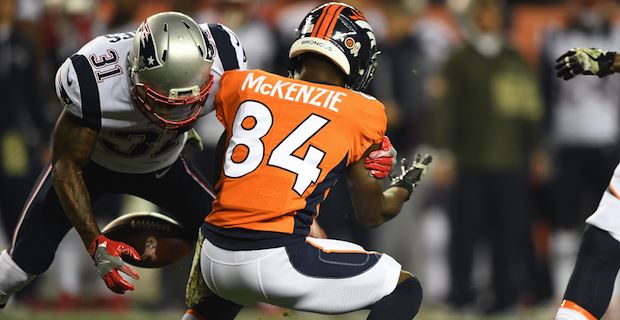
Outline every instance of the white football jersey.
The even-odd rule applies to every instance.
[[[65,106],[67,111],[81,119],[83,123],[99,132],[99,137],[91,160],[111,170],[126,173],[148,173],[162,169],[174,163],[180,154],[187,139],[187,132],[166,130],[149,120],[133,102],[131,96],[127,57],[133,45],[134,32],[125,32],[97,37],[84,46],[79,51],[64,62],[57,72],[55,80],[57,94]],[[209,113],[214,109],[213,104],[214,98],[219,86],[220,78],[224,71],[235,69],[247,69],[247,63],[244,51],[237,37],[231,30],[220,24],[200,24],[201,28],[215,50],[211,73],[214,78],[214,85],[202,111],[202,115]]]

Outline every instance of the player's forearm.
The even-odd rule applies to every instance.
[[[92,213],[91,203],[89,194],[82,176],[82,172],[73,164],[68,164],[58,160],[53,167],[53,181],[55,190],[67,217],[76,229],[87,248],[100,233],[100,230]]]
[[[399,187],[393,187],[388,189],[383,192],[383,198],[382,205],[381,216],[383,220],[382,223],[387,221],[393,218],[400,213],[403,205],[409,198],[409,193],[406,189]]]
[[[373,194],[359,195],[353,195],[354,199],[354,206],[358,217],[358,221],[367,227],[376,227],[382,224],[398,215],[404,202],[408,199],[408,192],[406,189],[398,187],[393,187],[381,192],[382,188],[378,188]]]
[[[75,117],[70,115],[67,111],[63,111],[56,125],[54,132],[52,152],[52,170],[54,187],[63,208],[69,220],[76,229],[87,247],[90,247],[91,242],[101,233],[93,217],[89,193],[82,176],[82,170],[90,160],[97,139],[98,133],[92,129],[80,125]]]
[[[613,63],[611,67],[611,70],[614,72],[620,72],[620,53],[616,53],[614,57],[614,59]]]

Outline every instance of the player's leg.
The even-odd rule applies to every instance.
[[[34,276],[42,273],[48,269],[54,259],[58,245],[72,226],[65,214],[54,188],[51,173],[51,165],[47,165],[37,180],[25,204],[11,240],[11,249],[3,252],[0,261],[0,305],[6,304],[6,302],[11,295],[20,290],[30,282]],[[91,161],[82,171],[91,200],[94,203],[112,185],[116,184],[111,172]]]
[[[234,319],[236,315],[240,312],[243,306],[239,305],[213,294],[207,286],[203,278],[200,265],[200,258],[202,246],[205,237],[199,232],[199,237],[196,246],[186,290],[186,305],[190,307],[185,313],[181,320],[217,320]]]
[[[235,318],[241,310],[243,306],[222,298],[212,293],[205,297],[201,298],[200,304],[200,310],[193,308],[188,309],[181,320],[231,320]]]
[[[452,193],[449,211],[450,221],[450,246],[449,250],[450,270],[450,287],[449,300],[450,304],[457,308],[464,307],[474,302],[476,298],[475,287],[472,283],[472,271],[474,263],[474,250],[479,237],[483,213],[487,210],[486,206],[485,181],[481,176],[468,173],[460,173]]]
[[[201,173],[197,170],[184,158],[180,157],[159,179],[156,174],[151,174],[147,177],[148,183],[151,187],[138,194],[163,208],[180,222],[192,237],[196,237],[205,217],[211,211],[211,203],[215,195],[213,189]],[[206,299],[200,295],[209,291],[202,279],[199,261],[199,255],[200,249],[198,249],[191,271],[187,288],[194,292],[186,292],[186,296],[193,296],[192,303],[187,304],[191,307],[184,316],[183,320],[194,319],[212,319],[205,316],[219,313],[226,314],[227,303],[211,303],[215,298]],[[238,313],[240,309],[236,305],[230,307],[230,313]],[[214,305],[218,305],[220,310],[211,310]]]
[[[620,243],[606,231],[593,226],[588,225],[585,230],[579,250],[575,268],[572,274],[565,293],[562,304],[556,315],[556,320],[583,320],[600,319],[605,312],[610,301],[616,276],[620,267]]]
[[[388,319],[412,319],[417,313],[420,307],[422,301],[423,293],[422,287],[420,281],[410,273],[405,271],[401,271],[399,282],[396,287],[392,292],[375,303],[372,307],[367,319],[371,320]]]
[[[328,314],[336,314],[371,308],[373,317],[380,317],[392,319],[410,319],[417,312],[421,299],[421,287],[416,279],[401,273],[401,266],[392,258],[384,254],[364,251],[360,246],[340,240],[306,238],[307,241],[288,246],[268,249],[244,251],[225,250],[205,240],[202,251],[201,262],[203,275],[210,289],[219,296],[241,305],[263,302],[297,310]]]
[[[9,250],[4,250],[0,255],[0,306],[4,306],[12,295],[23,288],[37,275],[45,271],[53,261],[56,249],[61,240],[72,226],[64,214],[52,186],[51,173],[51,166],[47,166],[43,171],[27,200],[10,242],[11,246]]]

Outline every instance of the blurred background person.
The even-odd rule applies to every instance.
[[[38,50],[32,42],[21,30],[16,24],[16,0],[1,0],[0,5],[0,55],[1,59],[0,68],[0,94],[3,98],[3,110],[0,119],[0,191],[0,214],[5,231],[4,235],[8,238],[12,236],[12,232],[17,224],[23,202],[27,196],[40,168],[47,149],[48,138],[51,131],[51,122],[46,118],[47,113],[44,93],[40,88]]]
[[[0,121],[0,224],[4,229],[0,230],[0,238],[11,244],[14,230],[19,221],[24,200],[29,194],[31,187],[48,156],[47,146],[52,124],[47,107],[45,93],[41,88],[39,50],[30,37],[30,24],[18,24],[17,0],[1,0],[0,5],[0,95],[3,99],[2,115]],[[36,295],[35,283],[32,288],[20,294],[17,298],[21,300],[32,300]]]
[[[530,233],[531,221],[526,205],[526,187],[529,159],[539,142],[538,128],[541,117],[541,107],[535,79],[522,58],[507,42],[504,36],[503,2],[499,0],[473,0],[467,13],[466,22],[467,40],[465,45],[451,54],[444,67],[443,79],[444,89],[435,111],[434,138],[437,146],[445,149],[453,157],[453,168],[456,174],[449,211],[451,232],[450,245],[450,267],[451,283],[449,303],[458,308],[470,306],[477,301],[476,284],[472,280],[472,270],[475,256],[484,245],[489,248],[491,264],[491,289],[488,301],[478,301],[483,304],[483,312],[490,313],[507,311],[517,303],[519,296],[519,275],[523,274],[525,258],[528,250],[532,251]]]
[[[573,267],[585,218],[596,209],[602,193],[607,187],[615,166],[620,159],[619,147],[620,129],[620,77],[609,77],[602,79],[587,77],[579,77],[570,81],[564,81],[555,77],[554,60],[571,47],[589,47],[620,48],[620,26],[611,20],[615,11],[616,3],[612,0],[568,0],[564,2],[566,14],[566,25],[549,27],[544,37],[540,62],[541,83],[545,106],[545,130],[548,136],[548,148],[552,162],[551,199],[553,233],[551,247],[553,258],[553,277],[557,295],[562,294],[561,290],[565,287]]]
[[[402,0],[383,1],[379,8],[381,33],[378,41],[381,52],[374,80],[371,84],[371,93],[385,104],[388,117],[388,135],[392,140],[400,158],[411,158],[426,141],[429,117],[428,92],[430,80],[437,74],[448,55],[458,40],[453,31],[441,20],[430,13],[435,8],[426,1]],[[441,280],[447,277],[445,265],[445,241],[440,240],[448,233],[444,230],[439,230],[432,225],[445,223],[445,215],[430,208],[437,208],[436,204],[443,199],[429,183],[416,189],[415,200],[404,204],[402,210],[404,214],[371,232],[372,242],[382,251],[389,252],[408,269],[413,270],[422,280],[429,276],[434,280],[425,283],[425,299],[431,298],[437,303],[445,288],[445,282]]]

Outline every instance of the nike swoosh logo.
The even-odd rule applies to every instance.
[[[171,168],[172,167],[169,167],[163,170],[164,171],[156,172],[155,174],[155,178],[158,179],[159,179],[165,175]]]
[[[109,260],[105,260],[100,258],[102,257],[98,256],[96,258],[97,265],[109,264],[110,262]]]

